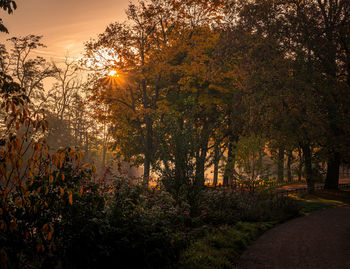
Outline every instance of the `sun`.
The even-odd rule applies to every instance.
[[[115,70],[111,70],[110,72],[109,70],[108,76],[113,77],[117,77],[118,75],[117,76],[117,71]]]
[[[106,75],[110,77],[118,77],[117,71],[115,69],[116,65],[118,64],[120,60],[117,54],[113,49],[109,48],[100,48],[94,52],[91,58],[85,58],[86,66],[91,69],[100,71],[103,75]]]

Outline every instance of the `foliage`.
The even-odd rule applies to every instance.
[[[160,267],[175,262],[178,258],[180,250],[182,250],[186,244],[185,227],[185,223],[189,216],[184,213],[188,207],[185,203],[177,204],[170,194],[163,190],[146,190],[142,185],[131,185],[123,178],[116,178],[115,187],[115,193],[112,201],[110,205],[111,209],[109,217],[109,221],[111,228],[108,234],[108,240],[111,252],[108,256],[108,263],[116,265],[122,263],[134,267]],[[115,257],[120,257],[116,260],[115,261]]]
[[[47,125],[40,115],[36,114],[32,115],[28,108],[28,98],[25,94],[25,90],[9,76],[2,74],[1,79],[1,106],[6,112],[2,133],[0,149],[0,170],[1,174],[0,197],[2,262],[4,266],[24,267],[30,265],[44,267],[53,262],[58,250],[63,252],[69,241],[68,235],[71,231],[71,225],[77,230],[79,222],[82,223],[101,207],[101,200],[94,194],[97,190],[91,183],[92,170],[81,162],[82,154],[72,149],[62,149],[55,153],[50,153],[44,139],[44,135]]]
[[[284,196],[280,197],[273,193],[256,192],[250,193],[252,192],[229,192],[225,190],[207,190],[202,193],[200,205],[205,214],[202,213],[204,221],[210,223],[218,225],[219,224],[233,224],[239,220],[246,221],[283,221],[298,215],[300,209],[293,199]]]
[[[296,200],[298,204],[301,208],[301,213],[306,215],[312,213],[312,212],[330,208],[330,207],[345,206],[350,204],[349,189],[343,189],[341,190],[320,190],[312,194],[307,194],[303,193],[292,196],[292,198]]]
[[[248,223],[244,222],[239,222],[233,226],[222,226],[208,232],[205,237],[202,238],[192,244],[187,251],[182,254],[179,268],[235,268],[235,262],[238,256],[247,246],[251,241],[257,238],[260,234],[273,226],[273,223],[269,222]]]
[[[17,7],[17,5],[15,1],[11,0],[0,0],[0,9],[2,9],[9,14],[12,14],[13,12]],[[0,32],[3,32],[8,33],[8,29],[3,25],[2,19],[0,19]]]

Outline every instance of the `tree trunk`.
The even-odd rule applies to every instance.
[[[214,163],[213,180],[213,186],[215,187],[217,186],[218,178],[218,174],[220,158],[220,151],[218,143],[215,143],[214,148]]]
[[[288,151],[287,167],[287,174],[288,182],[291,182],[292,180],[292,175],[291,166],[293,158],[293,153],[292,151]]]
[[[327,172],[325,184],[325,189],[338,189],[339,179],[340,159],[340,155],[338,152],[334,152],[329,155],[327,163]]]
[[[302,152],[300,147],[298,147],[299,165],[298,163],[298,182],[301,182],[302,180],[302,175],[303,163],[303,159]]]
[[[183,185],[188,185],[188,184],[185,172],[186,171],[187,171],[186,165],[187,167],[186,156],[186,145],[183,141],[183,134],[182,134],[184,126],[183,125],[183,119],[179,118],[177,121],[178,123],[179,133],[180,134],[175,136],[175,157],[174,155],[175,163],[175,184],[177,191]]]
[[[152,126],[153,128],[153,123],[151,117],[148,115],[145,116],[146,127],[146,131],[145,148],[144,170],[143,180],[143,184],[148,187],[150,173],[152,156],[153,156],[153,131]]]
[[[237,137],[231,136],[228,144],[228,151],[227,160],[226,164],[225,169],[223,180],[223,186],[228,186],[230,182],[231,184],[233,179],[234,165],[235,156],[234,151],[234,146],[236,142],[237,144],[238,139]]]
[[[105,170],[106,166],[106,154],[107,150],[105,142],[103,142],[102,162],[101,168],[102,170],[102,174]]]
[[[208,124],[205,124],[203,128],[202,134],[200,138],[200,143],[201,147],[199,151],[199,155],[197,156],[196,165],[196,184],[198,189],[202,188],[204,186],[205,180],[205,163],[208,150],[209,134],[209,128]]]
[[[278,182],[283,182],[284,178],[284,151],[285,151],[283,146],[281,146],[280,148],[279,146],[278,152],[277,169],[277,178]]]
[[[314,193],[315,189],[313,177],[312,172],[312,153],[310,147],[310,145],[306,144],[308,145],[302,145],[303,154],[304,158],[305,170],[305,175],[307,184],[308,192],[310,193]]]
[[[85,151],[84,158],[87,163],[89,160],[89,145],[88,132],[85,132]]]

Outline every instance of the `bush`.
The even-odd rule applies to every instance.
[[[140,185],[131,185],[121,178],[117,178],[116,182],[114,200],[111,205],[111,212],[109,216],[109,222],[111,227],[113,227],[108,236],[112,244],[113,253],[111,253],[108,263],[116,266],[121,263],[133,267],[148,267],[157,268],[177,261],[180,251],[184,248],[187,243],[186,236],[183,232],[185,229],[185,222],[188,217],[184,212],[189,209],[186,204],[178,205],[170,194],[163,190],[149,190]],[[118,257],[117,261],[114,257]]]
[[[279,197],[275,195],[272,194],[268,195],[257,195],[250,199],[248,201],[246,205],[242,206],[241,215],[241,220],[254,222],[261,221],[274,221],[281,222],[287,220],[300,214],[300,207],[295,200],[290,198],[286,196]]]
[[[2,263],[4,267],[35,268],[43,268],[54,267],[59,259],[63,263],[71,248],[80,236],[89,221],[99,214],[104,206],[104,199],[99,195],[97,186],[91,183],[92,170],[80,163],[79,153],[67,148],[45,158],[41,163],[47,172],[17,183],[11,190],[2,192],[1,206],[2,210],[2,225],[0,241],[2,246],[3,259]]]
[[[215,225],[230,224],[234,224],[240,219],[239,202],[239,197],[237,194],[231,193],[225,190],[213,190],[209,189],[203,191],[200,200],[200,205],[202,218],[205,223]]]
[[[279,197],[274,194],[264,193],[251,193],[245,192],[241,193],[229,192],[225,190],[218,190],[208,189],[203,191],[201,196],[200,205],[202,212],[201,216],[203,223],[215,225],[221,225],[225,224],[232,225],[240,221],[250,221],[254,222],[263,221],[284,221],[299,214],[300,208],[294,199],[290,199],[289,197]]]

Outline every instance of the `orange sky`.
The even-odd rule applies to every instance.
[[[103,32],[108,24],[117,21],[126,20],[125,11],[130,0],[16,0],[18,7],[12,15],[8,15],[4,12],[0,10],[0,16],[3,20],[5,25],[11,34],[0,33],[0,43],[4,43],[5,40],[13,36],[23,36],[30,34],[43,35],[43,41],[47,46],[47,48],[36,52],[43,56],[57,60],[65,56],[69,51],[69,56],[76,57],[83,51],[83,43],[91,38],[95,38],[98,34]]]

